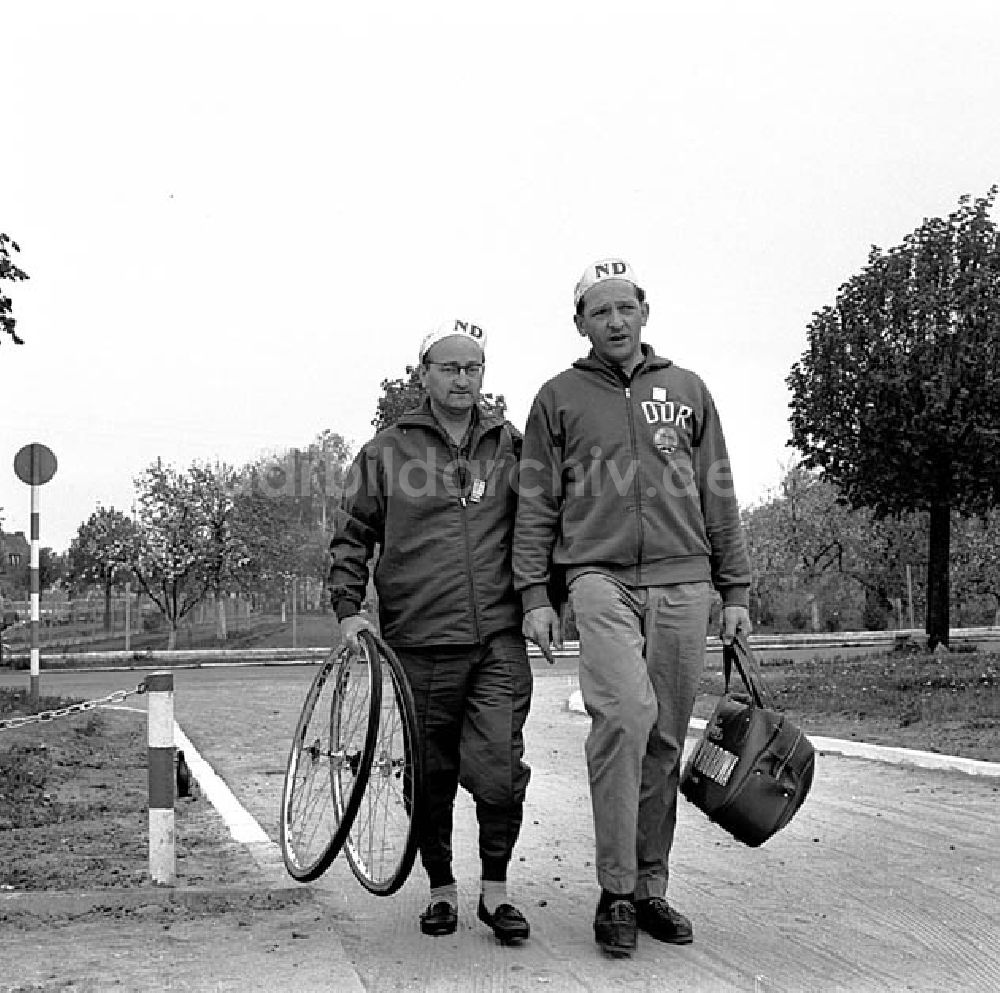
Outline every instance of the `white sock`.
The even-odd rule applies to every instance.
[[[508,902],[506,881],[484,880],[481,880],[481,892],[484,905],[488,913],[494,914],[498,905]]]
[[[431,905],[440,902],[446,902],[452,907],[457,909],[458,905],[457,890],[457,883],[452,883],[441,887],[431,888],[430,893],[430,901]]]

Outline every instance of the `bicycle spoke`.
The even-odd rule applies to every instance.
[[[367,889],[379,895],[391,894],[402,885],[412,867],[416,852],[415,809],[416,785],[419,775],[418,756],[415,751],[415,719],[411,693],[401,666],[385,645],[380,642],[373,642],[382,656],[382,693],[377,736],[370,772],[359,811],[346,842],[345,851],[354,874]]]
[[[281,838],[283,857],[290,874],[301,881],[313,880],[327,868],[345,842],[364,790],[377,735],[381,692],[378,658],[342,654],[326,660],[314,680],[303,707],[291,749],[282,800]]]

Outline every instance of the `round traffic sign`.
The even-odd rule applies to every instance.
[[[40,485],[50,481],[57,469],[57,461],[55,455],[47,446],[37,443],[32,443],[21,448],[14,457],[14,469],[16,474],[21,481],[29,485]]]

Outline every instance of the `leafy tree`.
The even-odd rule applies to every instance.
[[[79,528],[68,549],[68,578],[73,585],[93,584],[100,585],[105,597],[104,627],[106,631],[111,631],[111,598],[113,588],[127,580],[135,534],[134,524],[128,517],[113,507],[100,506]]]
[[[406,378],[386,379],[381,382],[382,395],[378,399],[376,412],[371,422],[377,432],[394,424],[404,412],[422,405],[425,393],[419,378],[419,367],[407,365],[406,370]],[[502,416],[506,415],[506,401],[502,394],[495,397],[489,393],[482,393],[481,404],[486,411]]]
[[[377,402],[376,413],[371,422],[377,432],[394,424],[404,412],[419,406],[423,401],[425,393],[419,378],[419,367],[406,365],[406,378],[384,379],[380,385],[383,392]]]
[[[175,649],[179,623],[205,596],[212,583],[206,564],[205,550],[211,541],[210,526],[197,485],[191,475],[162,464],[158,458],[135,482],[138,498],[138,528],[131,554],[131,566],[139,585],[161,612],[169,625],[167,650]]]
[[[752,567],[752,596],[759,612],[771,612],[766,608],[787,585],[799,583],[815,605],[818,594],[838,596],[836,579],[841,577],[863,588],[865,596],[864,625],[870,629],[885,629],[893,597],[902,594],[906,564],[917,559],[916,549],[926,534],[920,521],[912,516],[879,519],[867,508],[853,510],[835,485],[799,464],[789,467],[773,499],[744,511],[742,515]]]
[[[0,232],[0,282],[7,280],[14,282],[28,280],[29,276],[12,261],[11,252],[20,252],[19,246],[7,234]],[[16,319],[12,316],[13,305],[9,296],[0,289],[0,326],[10,337],[15,344],[24,344],[23,340],[15,333]]]
[[[205,541],[201,549],[202,560],[201,567],[206,589],[213,593],[216,606],[216,636],[219,641],[227,641],[228,635],[225,607],[225,595],[240,585],[242,571],[251,559],[245,536],[245,530],[238,519],[239,507],[235,498],[240,478],[233,469],[224,465],[213,466],[193,464],[188,471],[192,492],[192,498],[204,519]]]
[[[953,586],[959,605],[964,601],[983,596],[992,599],[993,611],[992,625],[1000,627],[1000,510],[995,509],[987,515],[955,519],[953,523],[953,535],[951,569]]]
[[[283,515],[304,525],[319,524],[325,529],[327,520],[336,507],[339,500],[345,469],[351,458],[350,446],[341,435],[329,429],[323,429],[305,449],[296,447],[276,452],[247,467],[244,472],[247,484],[283,503]]]
[[[265,588],[273,597],[284,598],[288,582],[295,576],[312,576],[323,582],[327,568],[327,527],[339,502],[346,468],[351,458],[349,445],[340,434],[326,428],[304,449],[290,449],[280,455],[267,457],[244,469],[238,498],[238,516],[249,553],[249,560],[244,571],[244,580]]]
[[[40,547],[39,552],[39,585],[42,590],[48,589],[66,578],[68,569],[68,556],[55,552],[51,547]]]
[[[351,460],[350,446],[340,434],[324,428],[307,448],[306,456],[309,466],[310,496],[319,509],[318,521],[324,533],[327,529],[328,523],[339,502],[345,471]]]
[[[973,201],[965,195],[949,217],[929,219],[887,253],[873,246],[866,267],[839,288],[836,303],[816,313],[808,327],[808,348],[790,371],[792,444],[803,453],[805,466],[821,469],[855,507],[871,507],[877,516],[926,511],[929,521],[926,629],[929,647],[948,643],[950,522],[952,511],[983,514],[1000,502],[1000,238],[989,215],[998,191],[994,186],[987,196]]]
[[[285,512],[287,504],[271,493],[267,483],[262,481],[263,469],[255,465],[245,470],[244,484],[234,497],[237,505],[236,526],[247,550],[248,560],[240,574],[240,581],[245,591],[270,592],[277,574],[275,563],[285,552],[287,534],[290,524]]]

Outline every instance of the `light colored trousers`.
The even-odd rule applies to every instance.
[[[595,827],[597,879],[602,888],[617,893],[634,893],[636,899],[666,896],[668,863],[676,822],[680,765],[687,729],[703,669],[712,588],[708,581],[633,589],[602,573],[586,573],[574,579],[569,591],[580,640],[580,686],[585,707],[592,720],[585,747]]]

